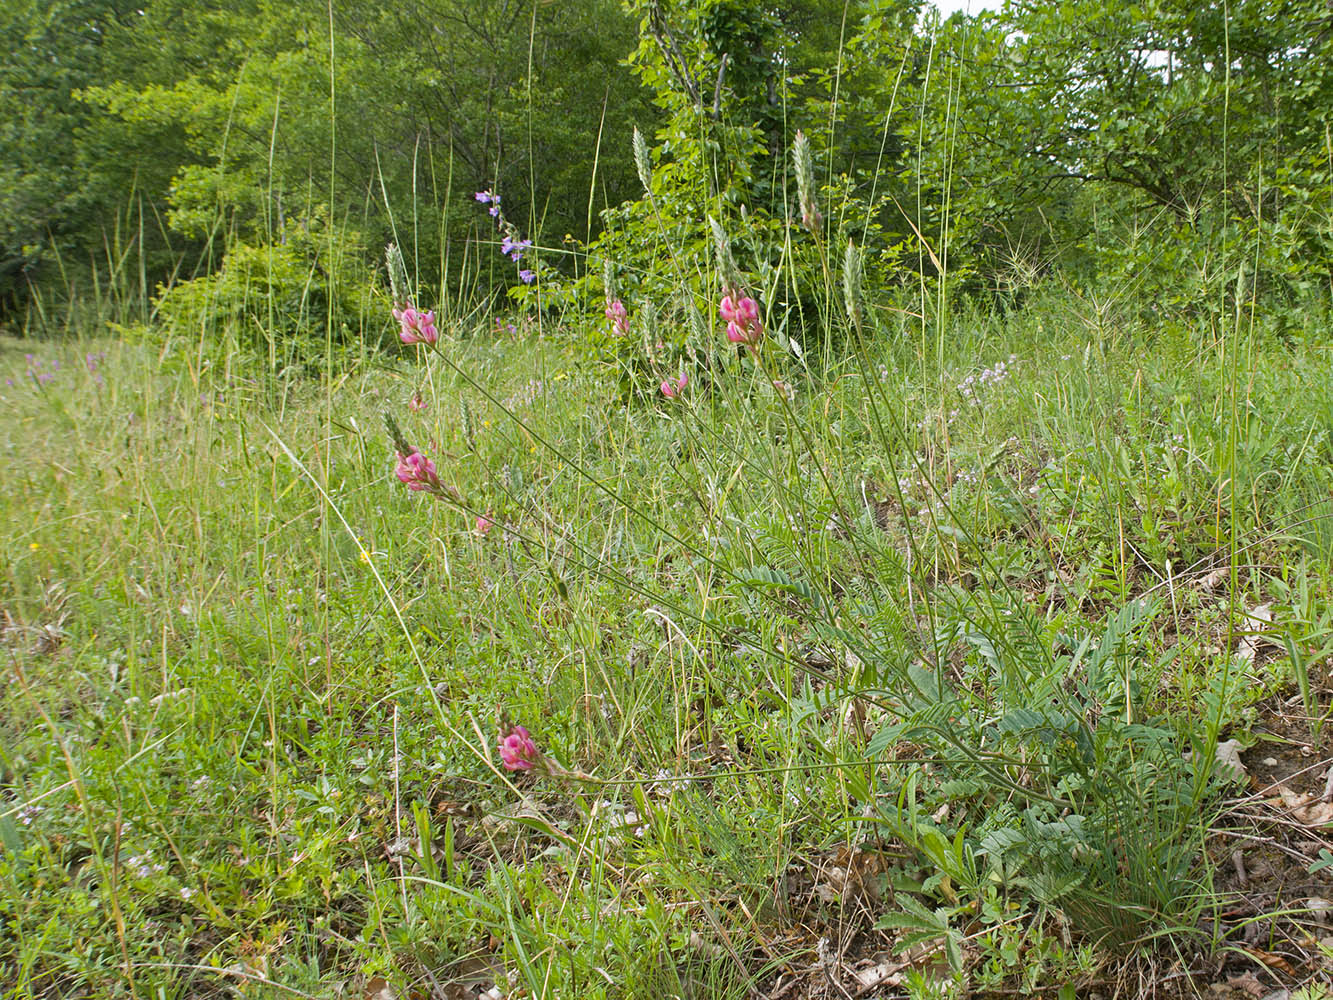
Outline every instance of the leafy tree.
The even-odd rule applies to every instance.
[[[325,5],[254,0],[222,10],[199,11],[191,0],[156,0],[143,41],[201,17],[212,40],[206,52],[193,53],[190,38],[165,47],[149,72],[93,89],[89,95],[124,121],[150,129],[171,121],[183,126],[191,156],[173,179],[171,223],[180,232],[202,238],[224,217],[227,229],[245,239],[282,239],[283,230],[330,202],[335,220],[355,211],[359,227],[383,240],[398,238],[415,252],[424,282],[443,284],[444,239],[461,239],[477,219],[470,192],[491,186],[505,191],[508,214],[550,232],[586,231],[598,129],[619,129],[635,105],[628,78],[617,62],[616,10],[600,0],[560,5],[424,0],[390,8],[351,0],[334,5],[332,25]],[[604,148],[598,162],[605,199],[619,198],[630,174],[628,149]]]
[[[796,133],[804,130],[819,158],[818,193],[842,241],[852,226],[860,239],[869,226],[878,229],[884,216],[882,188],[877,208],[857,200],[870,197],[880,171],[895,172],[901,150],[893,124],[887,162],[881,154],[886,125],[885,72],[877,56],[894,44],[910,49],[917,0],[885,0],[848,4],[835,0],[806,0],[777,7],[748,0],[638,1],[626,5],[640,21],[639,44],[628,60],[661,112],[647,172],[651,193],[606,213],[608,232],[592,250],[620,271],[623,287],[660,307],[678,311],[681,304],[664,302],[669,290],[687,282],[699,298],[711,282],[713,237],[706,219],[716,216],[733,235],[737,261],[782,324],[793,323],[792,334],[818,314],[809,297],[818,284],[828,289],[828,248],[835,239],[818,246],[816,236],[792,228],[799,216],[790,153]]]
[[[1300,283],[1330,272],[1329,123],[1333,97],[1333,18],[1323,0],[1238,0],[1234,3],[1157,0],[1147,4],[1106,5],[1089,1],[1020,0],[975,23],[957,22],[963,30],[951,52],[960,70],[954,202],[960,212],[989,217],[992,230],[1012,244],[1040,231],[1037,218],[1065,252],[1082,242],[1098,256],[1108,251],[1107,228],[1094,215],[1118,217],[1124,239],[1137,247],[1125,265],[1138,270],[1157,255],[1132,234],[1149,229],[1176,245],[1183,238],[1195,244],[1195,259],[1242,246],[1262,248],[1266,273]],[[1218,266],[1214,272],[1234,282],[1234,269]],[[932,119],[937,128],[945,123],[939,108]]]
[[[68,272],[88,266],[90,258],[106,259],[108,236],[135,206],[131,195],[151,194],[164,183],[154,137],[124,135],[79,98],[83,90],[103,78],[119,60],[116,47],[124,32],[141,17],[137,4],[120,0],[14,0],[0,6],[0,34],[7,39],[6,54],[0,62],[0,245],[0,318],[23,301],[31,283],[60,278],[59,264]],[[144,235],[156,235],[150,212]]]

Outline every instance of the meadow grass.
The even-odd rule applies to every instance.
[[[1327,602],[1333,541],[1328,354],[1313,327],[1246,323],[1222,333],[1185,315],[1155,326],[1090,313],[1076,295],[1051,287],[1004,314],[961,309],[922,337],[884,321],[869,346],[802,366],[769,353],[766,369],[731,354],[674,398],[620,399],[621,373],[573,350],[574,331],[445,339],[436,353],[377,355],[325,379],[279,379],[233,358],[207,365],[184,343],[0,340],[0,538],[7,684],[0,688],[0,976],[10,996],[372,995],[385,982],[400,995],[455,996],[470,988],[537,997],[749,996],[845,976],[855,958],[888,962],[880,988],[918,995],[1091,983],[1126,952],[1190,956],[1226,946],[1202,919],[1220,906],[1206,844],[1223,789],[1210,764],[1218,734],[1243,734],[1260,699],[1298,680],[1311,726],[1327,713]],[[408,491],[397,481],[384,413],[434,462],[457,501]],[[1294,656],[1233,656],[1248,608],[1265,601]],[[494,748],[509,723],[522,723],[558,769],[506,772]]]

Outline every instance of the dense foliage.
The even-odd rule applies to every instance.
[[[749,0],[586,0],[558,4],[424,0],[386,7],[350,0],[326,5],[250,0],[217,8],[187,0],[64,0],[5,4],[0,29],[14,39],[0,70],[0,290],[10,319],[34,289],[136,272],[141,285],[218,268],[237,246],[262,251],[316,225],[332,239],[347,225],[363,236],[363,287],[373,286],[382,243],[401,243],[419,288],[474,300],[519,286],[470,196],[483,188],[502,194],[509,222],[544,250],[545,276],[580,278],[577,287],[547,281],[546,300],[598,307],[605,261],[628,295],[711,281],[709,215],[744,235],[737,263],[761,289],[781,259],[796,263],[789,287],[764,290],[802,329],[848,238],[865,248],[869,276],[883,281],[950,272],[962,290],[1004,292],[1054,270],[1080,281],[1101,275],[1139,285],[1146,261],[1157,263],[1153,291],[1187,304],[1219,303],[1236,287],[1278,294],[1327,293],[1332,276],[1333,16],[1321,0],[1124,4],[1035,0],[942,21],[918,0],[809,0],[775,7]],[[812,145],[824,231],[790,240],[785,222],[799,215],[788,151],[800,130]],[[652,165],[637,178],[629,136],[636,125],[649,141]]]
[[[0,9],[0,33],[26,42],[9,50],[0,67],[1,250],[4,288],[12,307],[36,283],[60,284],[69,269],[104,264],[108,234],[170,248],[187,266],[218,267],[232,245],[281,243],[316,216],[353,224],[368,236],[370,264],[394,235],[412,250],[422,280],[436,287],[450,282],[478,221],[465,202],[480,187],[504,192],[510,216],[531,228],[587,236],[599,210],[626,198],[633,176],[627,144],[595,139],[627,134],[630,121],[651,118],[619,61],[633,40],[632,28],[611,0],[558,4],[432,0],[391,6],[351,2],[333,5],[246,0],[220,7],[181,0],[128,4],[107,0],[34,1]],[[172,260],[150,251],[146,264],[153,281],[171,275]]]

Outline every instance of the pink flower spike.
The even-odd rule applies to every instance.
[[[410,411],[415,412],[420,412],[426,409],[427,404],[419,391],[413,393],[413,395],[407,404]]]
[[[435,490],[440,489],[440,480],[434,463],[424,455],[415,450],[406,456],[398,452],[398,461],[395,471],[396,477],[412,491]]]
[[[721,301],[719,308],[719,313],[722,319],[730,323],[736,319],[736,308],[730,296],[724,296]]]
[[[438,333],[435,326],[435,320],[433,311],[418,312],[409,301],[402,310],[394,309],[393,316],[400,324],[400,339],[405,346],[421,342],[432,344],[438,340]]]
[[[513,726],[502,738],[497,748],[505,768],[511,771],[526,771],[536,766],[541,759],[541,755],[526,729],[521,726]]]
[[[485,537],[490,531],[493,526],[493,521],[489,513],[485,514],[480,514],[476,517],[474,529],[474,533],[480,537]]]
[[[618,335],[626,335],[629,330],[629,322],[626,308],[620,299],[616,299],[607,303],[605,311],[606,318],[611,321],[613,332]]]
[[[405,344],[412,344],[418,342],[419,338],[417,331],[420,316],[409,301],[402,310],[394,309],[392,313],[395,320],[400,323],[400,340]]]
[[[733,301],[730,297],[724,298],[720,311],[728,321],[726,329],[727,339],[733,343],[749,345],[757,344],[762,337],[763,329],[759,316],[759,308],[757,302],[748,295]]]
[[[663,381],[660,387],[662,392],[667,398],[672,399],[679,397],[685,387],[688,383],[688,374],[682,373],[676,380],[669,378]]]

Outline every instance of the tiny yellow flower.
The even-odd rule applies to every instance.
[[[371,555],[369,551],[363,548],[359,553],[359,557],[362,562],[367,563],[371,563]]]
[[[40,547],[39,543],[35,542],[31,542],[29,547],[31,551],[37,551]]]

